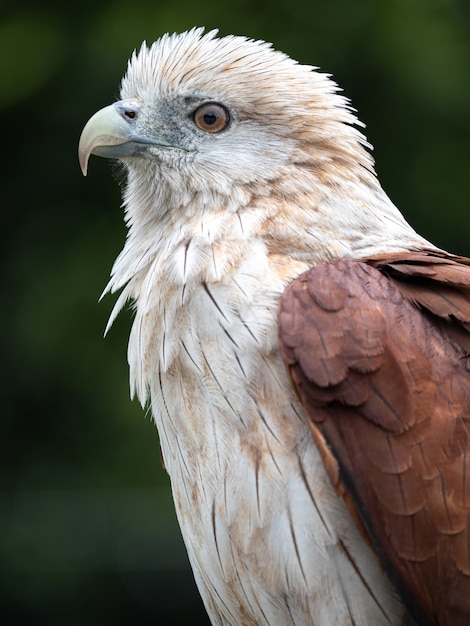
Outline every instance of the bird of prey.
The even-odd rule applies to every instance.
[[[265,42],[197,30],[166,36],[133,54],[121,87],[121,99],[93,115],[83,130],[78,153],[84,173],[91,153],[119,160],[125,172],[124,204],[128,235],[105,291],[121,291],[109,323],[130,298],[135,312],[128,348],[132,394],[151,406],[183,536],[198,587],[213,625],[254,625],[377,626],[411,624],[463,626],[470,623],[470,361],[470,261],[438,249],[414,231],[380,187],[367,144],[352,110],[329,76],[294,61]]]

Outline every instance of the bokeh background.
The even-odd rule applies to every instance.
[[[208,623],[193,583],[172,506],[168,480],[160,464],[158,438],[149,415],[129,399],[126,347],[131,315],[122,314],[106,339],[101,338],[114,298],[97,301],[125,237],[119,190],[108,161],[92,158],[88,179],[82,179],[75,154],[80,131],[90,114],[116,98],[128,56],[145,39],[150,43],[165,31],[181,31],[196,25],[265,39],[302,62],[315,64],[334,75],[366,123],[382,184],[414,226],[438,245],[470,256],[470,3],[466,0],[258,0],[228,0],[201,4],[187,0],[83,0],[79,3],[31,2],[0,2],[1,211],[3,268],[1,322],[4,349],[0,427],[0,620],[6,625],[107,626],[179,623],[202,624]]]

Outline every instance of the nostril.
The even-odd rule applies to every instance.
[[[120,115],[128,120],[135,120],[138,118],[140,110],[140,105],[138,102],[130,100],[124,100],[119,102],[115,103],[115,105]]]

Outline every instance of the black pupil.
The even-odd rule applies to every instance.
[[[208,113],[204,114],[204,123],[209,126],[215,124],[217,120],[217,115],[214,113]]]

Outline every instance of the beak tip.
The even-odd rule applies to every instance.
[[[82,132],[79,142],[78,151],[78,157],[80,168],[84,177],[87,175],[87,171],[89,158],[93,148],[93,145],[88,141],[84,132]]]
[[[80,168],[82,173],[85,177],[87,176],[87,172],[89,155],[79,150],[79,160]]]

